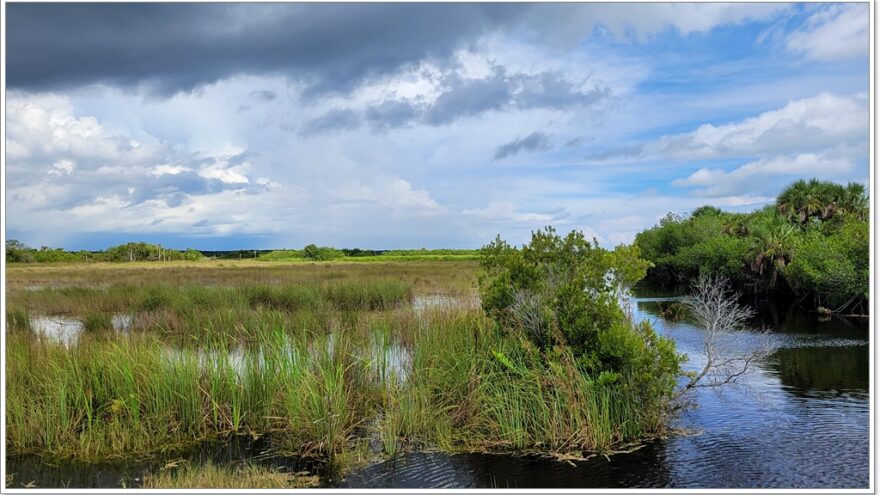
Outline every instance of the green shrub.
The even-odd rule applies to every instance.
[[[635,325],[622,308],[620,302],[627,289],[644,276],[649,263],[639,257],[639,249],[633,246],[621,246],[610,252],[586,240],[581,232],[573,232],[562,238],[551,228],[533,233],[531,242],[520,249],[515,249],[499,238],[484,248],[482,265],[485,270],[479,281],[484,310],[504,333],[523,336],[545,354],[556,347],[570,348],[581,372],[594,376],[610,372],[626,376],[621,382],[637,384],[631,391],[641,393],[650,391],[655,396],[643,398],[649,400],[667,398],[672,393],[679,370],[680,358],[669,340],[656,335],[648,324]]]
[[[346,255],[341,251],[331,247],[319,247],[314,244],[310,244],[305,246],[302,252],[304,258],[314,261],[327,261],[343,257]]]
[[[867,222],[854,220],[849,222],[842,227],[839,235],[824,235],[818,231],[809,231],[795,241],[791,263],[785,269],[784,274],[789,284],[796,293],[814,295],[817,305],[821,305],[834,309],[868,299],[870,274],[869,259],[869,227]]]

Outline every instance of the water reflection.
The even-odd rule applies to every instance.
[[[867,393],[869,388],[869,356],[867,350],[860,346],[817,347],[786,348],[778,349],[772,356],[768,363],[768,369],[773,371],[780,379],[782,384],[798,391],[848,391],[853,390]]]

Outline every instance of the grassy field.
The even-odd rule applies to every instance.
[[[351,262],[352,258],[328,262],[264,262],[253,260],[208,260],[196,262],[175,261],[171,262],[91,263],[7,264],[7,291],[28,290],[57,287],[112,287],[127,286],[142,287],[160,284],[188,284],[229,286],[263,284],[285,285],[300,285],[339,280],[356,280],[380,278],[393,278],[402,281],[420,293],[464,294],[474,291],[478,262],[470,260],[454,261],[392,262],[373,263]]]
[[[476,262],[283,264],[254,261],[224,262],[10,266],[7,272],[6,418],[8,451],[95,460],[172,451],[208,439],[220,439],[233,434],[269,435],[275,448],[295,454],[340,460],[378,438],[386,456],[413,449],[436,448],[451,451],[528,451],[574,455],[586,451],[609,452],[619,446],[663,431],[665,418],[579,372],[565,349],[557,349],[552,366],[527,340],[498,332],[475,300]],[[188,480],[198,473],[182,472],[154,477],[152,486],[195,486]],[[35,323],[54,320],[75,322],[60,339]],[[290,482],[281,475],[265,486]]]

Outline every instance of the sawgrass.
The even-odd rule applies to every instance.
[[[427,447],[453,451],[503,451],[557,453],[609,452],[622,445],[662,433],[664,411],[644,410],[626,375],[613,383],[581,373],[566,349],[538,351],[525,340],[497,331],[494,323],[470,304],[415,309],[410,303],[414,293],[469,294],[461,280],[473,280],[473,274],[447,264],[426,270],[389,264],[384,271],[359,265],[312,267],[257,268],[243,263],[233,269],[187,265],[138,271],[143,279],[132,278],[130,264],[109,268],[56,267],[57,272],[34,271],[53,280],[57,288],[11,291],[8,295],[6,364],[7,450],[95,460],[161,452],[232,434],[268,435],[275,447],[286,452],[331,459],[344,458],[366,441],[377,437],[387,455]],[[28,331],[31,315],[68,314],[83,321],[84,332],[70,344]],[[111,332],[113,313],[133,315],[130,332]],[[86,287],[70,286],[98,273],[102,282]],[[36,278],[21,272],[11,274],[19,283]],[[162,486],[177,482],[163,477]]]

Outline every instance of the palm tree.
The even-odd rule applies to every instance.
[[[809,188],[806,181],[802,180],[798,180],[792,184],[779,194],[776,201],[777,211],[781,214],[792,219],[798,217],[807,196]]]
[[[752,233],[751,268],[755,273],[763,276],[765,272],[769,270],[769,287],[775,287],[779,272],[785,268],[791,258],[790,238],[795,229],[793,226],[783,221],[771,221],[763,225],[756,226]]]
[[[776,204],[779,213],[801,224],[805,224],[812,219],[827,220],[831,218],[841,209],[842,199],[847,196],[847,189],[837,184],[812,179],[808,181],[799,180],[792,184],[778,196]],[[858,191],[853,189],[854,198],[858,196]]]
[[[842,189],[838,202],[840,210],[850,214],[855,215],[858,219],[862,220],[866,219],[869,211],[869,204],[866,190],[863,184],[857,183],[849,183],[846,187]]]

